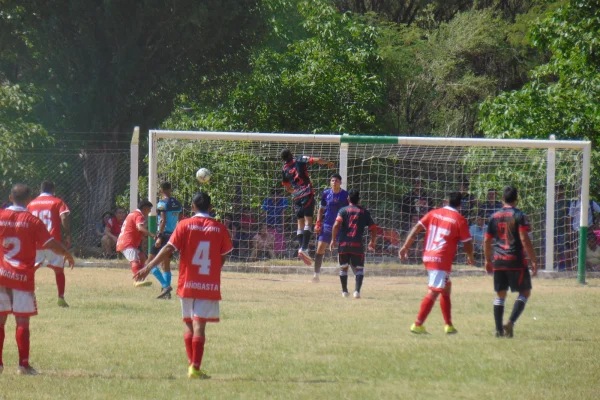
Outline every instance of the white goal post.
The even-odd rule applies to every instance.
[[[207,146],[203,152],[228,155],[237,149],[212,143],[244,143],[240,154],[260,156],[267,165],[262,173],[274,180],[282,174],[274,166],[280,154],[275,151],[289,145],[300,151],[318,153],[308,155],[334,157],[344,184],[360,185],[361,179],[369,180],[370,186],[365,190],[373,205],[389,202],[397,191],[389,188],[389,184],[400,186],[410,179],[424,179],[432,191],[448,191],[469,180],[481,199],[486,181],[502,187],[511,180],[519,189],[520,197],[535,185],[535,193],[545,193],[542,199],[534,199],[537,208],[541,208],[539,221],[545,228],[538,239],[540,244],[538,256],[544,256],[546,270],[552,271],[555,265],[556,229],[566,227],[556,227],[555,185],[568,186],[567,194],[585,206],[589,201],[591,142],[584,141],[485,139],[340,135],[259,133],[149,130],[149,143],[148,199],[156,206],[160,173],[159,160],[159,147],[162,140],[173,144],[160,151],[168,154],[161,165],[168,166],[171,159],[182,153],[178,141],[192,142]],[[577,259],[578,281],[585,283],[585,257],[588,226],[588,207],[582,206],[579,213],[579,232],[570,232],[578,236],[578,255]],[[151,231],[156,230],[156,208],[150,214],[149,223]],[[210,169],[212,165],[198,165],[196,160],[188,159],[190,171],[205,166]],[[529,183],[517,181],[519,172],[523,178],[537,177]],[[389,225],[398,222],[393,217],[382,216]],[[376,194],[380,187],[390,195],[384,198],[382,194]],[[376,177],[378,173],[386,176],[386,183]],[[189,173],[189,180],[194,181],[193,173]]]

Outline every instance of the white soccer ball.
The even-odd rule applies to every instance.
[[[204,184],[209,182],[211,178],[212,173],[206,168],[201,168],[197,170],[196,174],[196,178],[200,184]]]

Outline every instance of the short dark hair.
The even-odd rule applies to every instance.
[[[44,193],[54,193],[55,191],[55,185],[52,181],[48,180],[44,180],[41,184],[41,191]]]
[[[138,208],[139,210],[143,210],[145,208],[152,208],[153,206],[153,205],[149,200],[145,199],[146,200],[141,200],[138,204]]]
[[[456,208],[461,206],[462,197],[462,193],[460,192],[450,192],[447,197],[449,204],[450,207]]]
[[[170,191],[172,188],[171,184],[168,182],[164,182],[160,185],[160,189],[163,191]]]
[[[292,160],[293,159],[293,155],[291,151],[289,149],[285,148],[281,150],[281,159],[284,161],[288,162]]]
[[[11,196],[14,203],[19,206],[24,206],[27,201],[31,196],[31,189],[27,185],[23,184],[15,184],[11,190]]]
[[[335,173],[331,175],[330,179],[332,178],[336,178],[340,180],[341,182],[342,180],[342,178],[340,174],[339,173]]]
[[[203,212],[205,213],[209,211],[211,204],[211,199],[208,193],[202,192],[198,192],[193,196],[192,201],[196,208],[199,212]]]
[[[518,192],[516,187],[510,186],[505,186],[503,190],[503,201],[506,203],[514,203],[518,198]]]
[[[488,193],[491,192],[497,192],[497,190],[493,188],[489,188],[491,189],[488,189]]]
[[[359,190],[355,188],[351,188],[348,192],[349,199],[352,204],[356,205],[359,203],[360,199],[360,192]]]

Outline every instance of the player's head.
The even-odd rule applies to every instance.
[[[152,209],[153,205],[149,200],[146,199],[141,201],[138,204],[138,208],[142,213],[144,216],[148,216],[148,215]]]
[[[340,174],[336,173],[332,175],[331,174],[330,183],[331,188],[336,189],[334,190],[339,190],[340,187],[342,182],[342,178]]]
[[[46,180],[41,183],[41,192],[44,193],[54,194],[55,192],[55,183],[49,180]]]
[[[170,196],[172,188],[171,184],[168,182],[163,182],[160,186],[161,193],[166,194],[164,195]]]
[[[192,199],[192,207],[194,212],[208,213],[211,208],[211,199],[208,193],[202,192],[197,192]]]
[[[517,188],[516,188],[512,186],[505,186],[503,190],[503,199],[504,203],[509,204],[513,204],[517,202],[518,198],[518,193]]]
[[[351,188],[348,193],[349,198],[349,202],[354,205],[358,205],[360,200],[360,192],[358,189],[352,188]]]
[[[292,160],[293,159],[293,155],[291,151],[289,149],[285,148],[281,151],[281,158],[284,162],[288,162]]]
[[[115,215],[116,219],[120,222],[124,221],[127,215],[127,213],[125,209],[121,207],[120,207],[115,210]]]
[[[11,188],[10,200],[13,204],[17,206],[24,207],[28,204],[31,198],[31,190],[27,185],[23,184],[16,184]]]
[[[457,209],[460,208],[462,199],[462,193],[460,192],[450,192],[447,197],[448,205],[453,208]]]

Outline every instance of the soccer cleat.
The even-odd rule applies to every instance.
[[[163,288],[159,296],[157,296],[157,299],[171,299],[171,295],[172,287],[170,286],[166,286],[168,287]]]
[[[200,370],[195,369],[191,364],[188,369],[188,378],[193,379],[210,379],[211,377],[204,371],[200,369]]]
[[[445,327],[444,329],[446,334],[456,334],[459,332],[452,326],[454,325],[445,325]]]
[[[134,281],[133,284],[136,287],[147,287],[152,285],[152,281],[142,280],[140,281]]]
[[[410,329],[411,332],[417,334],[427,334],[427,332],[424,326],[423,325],[419,326],[413,323]]]
[[[39,373],[31,366],[19,366],[17,370],[17,374],[20,375],[31,375],[31,376],[35,375],[39,375]]]
[[[502,331],[496,331],[495,333],[495,337],[498,338],[504,337],[504,332]]]
[[[313,261],[308,252],[308,250],[299,249],[298,252],[298,257],[303,260],[304,263],[309,266],[313,264],[312,263]]]
[[[310,281],[313,283],[319,283],[320,281],[320,280],[319,276],[313,276],[312,280]]]
[[[513,338],[513,328],[514,328],[513,324],[509,323],[508,323],[504,325],[503,324],[504,334],[507,338]]]
[[[345,291],[343,291],[342,294],[343,297],[349,297],[349,293]]]
[[[353,296],[356,299],[360,299],[361,297],[360,292],[356,291],[354,291]]]
[[[3,365],[0,365],[0,376],[2,373],[4,368]]]
[[[57,305],[62,308],[68,308],[69,306],[67,302],[66,302],[64,298],[58,298]]]

